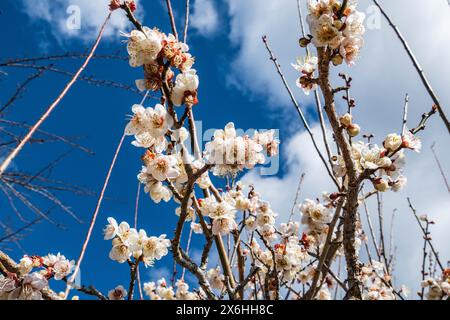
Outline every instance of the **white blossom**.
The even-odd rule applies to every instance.
[[[120,285],[115,288],[109,291],[108,294],[108,298],[111,300],[124,300],[127,295],[127,291],[125,289],[122,285]]]
[[[172,92],[171,99],[175,106],[181,106],[185,101],[186,96],[191,95],[196,97],[197,93],[196,94],[199,84],[199,78],[197,74],[195,69],[192,69],[180,74],[176,77],[175,86]],[[194,100],[192,104],[195,104]]]

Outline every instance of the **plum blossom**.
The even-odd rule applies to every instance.
[[[225,176],[229,175],[234,176],[239,172],[245,169],[251,169],[258,164],[263,164],[265,161],[265,157],[263,153],[264,147],[256,141],[261,137],[257,135],[252,139],[247,136],[237,136],[237,134],[233,123],[228,123],[224,130],[217,130],[215,131],[213,140],[207,143],[205,147],[205,158],[207,163],[214,164],[213,174],[219,176]]]
[[[221,272],[219,267],[217,267],[215,268],[209,269],[206,274],[208,280],[212,288],[216,289],[221,290],[224,288],[224,282],[225,278],[223,274]]]
[[[104,235],[104,240],[110,240],[117,236],[119,229],[119,227],[116,220],[112,217],[108,217],[107,219],[108,223],[104,229],[103,231]]]
[[[123,299],[127,296],[127,292],[125,289],[122,285],[120,285],[115,288],[109,291],[108,294],[108,299],[111,300],[125,300]]]
[[[20,274],[23,275],[27,274],[32,271],[33,267],[35,267],[33,259],[27,256],[24,256],[19,262],[18,267]]]
[[[417,152],[420,152],[422,145],[420,138],[418,138],[413,134],[409,131],[406,131],[406,133],[403,137],[403,147],[410,149]]]
[[[146,166],[143,166],[140,173],[138,175],[138,179],[144,186],[144,191],[149,194],[151,198],[155,203],[159,203],[162,201],[169,202],[172,197],[172,193],[168,187],[164,185],[161,181],[157,181],[150,172]]]
[[[332,216],[332,211],[326,207],[322,204],[312,200],[307,199],[300,205],[300,210],[302,214],[302,218],[301,220],[302,224],[307,225],[310,231],[320,233],[324,232],[327,225],[331,220]]]
[[[379,168],[385,168],[389,167],[392,163],[391,159],[386,156],[386,152],[384,149],[380,149],[377,145],[368,145],[361,150],[361,154],[360,163],[363,169],[375,170]]]
[[[401,136],[397,134],[389,134],[384,141],[383,146],[388,150],[392,152],[397,151],[401,146],[403,142]]]
[[[55,280],[61,280],[65,278],[70,274],[71,274],[74,268],[75,264],[74,260],[70,261],[63,255],[59,253],[56,255],[50,254],[43,258],[43,262],[46,267],[51,269],[53,273]]]
[[[311,33],[313,37],[312,41],[316,47],[321,47],[329,46],[333,49],[338,48],[343,38],[342,34],[336,26],[333,17],[329,14],[324,14],[317,18],[313,17],[310,15],[308,15],[308,21],[310,28]]]
[[[347,37],[341,42],[340,51],[341,56],[344,58],[348,65],[354,65],[356,59],[359,55],[360,51],[364,44],[364,42],[363,38],[359,37],[355,37],[351,36],[353,37]]]
[[[307,55],[305,58],[297,57],[296,64],[291,64],[293,68],[297,70],[301,75],[296,81],[296,85],[303,90],[306,95],[309,95],[310,91],[317,88],[317,84],[314,80],[314,73],[316,69],[318,62],[318,58],[314,56]]]
[[[176,77],[175,86],[172,92],[171,99],[175,106],[180,106],[184,103],[187,102],[191,104],[198,104],[197,97],[197,91],[199,84],[199,78],[194,69],[189,70],[180,74]]]
[[[235,215],[236,209],[230,204],[226,201],[219,202],[212,198],[208,198],[203,201],[201,208],[202,212],[205,216],[209,216],[213,220],[212,227],[212,231],[214,235],[225,235],[230,233],[230,231],[235,230],[237,226],[235,219]]]
[[[38,272],[33,272],[25,275],[23,279],[20,287],[18,287],[9,293],[7,300],[43,300],[42,293],[43,289],[48,287],[48,282],[44,275]]]
[[[129,56],[129,62],[131,67],[137,67],[141,66],[145,64],[152,63],[158,56],[163,47],[163,34],[155,29],[151,29],[147,27],[143,27],[143,31],[134,30],[129,34],[124,36],[129,37],[128,41],[127,48]]]
[[[118,227],[112,240],[112,248],[109,255],[111,259],[120,263],[124,263],[133,257],[136,259],[142,258],[145,266],[152,266],[155,260],[159,260],[168,254],[168,249],[170,246],[170,240],[166,239],[166,235],[164,234],[158,237],[152,236],[148,237],[146,232],[142,229],[138,232],[135,228],[131,228],[127,222],[121,222]],[[113,218],[108,218],[109,223],[105,229],[105,230],[109,230],[111,222],[117,224]],[[112,234],[108,234],[108,238],[110,238]]]
[[[162,182],[168,179],[172,179],[176,178],[181,174],[177,167],[178,162],[176,156],[164,155],[157,155],[148,163],[147,168],[155,180]]]

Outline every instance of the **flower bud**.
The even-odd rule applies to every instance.
[[[352,115],[348,113],[347,113],[342,116],[341,115],[340,121],[341,125],[346,128],[352,125]]]
[[[343,24],[344,23],[340,20],[335,20],[333,23],[334,27],[339,30],[342,28]]]
[[[351,137],[355,137],[355,136],[359,135],[360,131],[360,126],[356,124],[352,124],[348,127],[347,128],[347,132]]]
[[[111,0],[110,4],[109,5],[109,9],[112,11],[119,9],[121,4],[120,5],[120,0]]]
[[[343,63],[343,59],[342,55],[338,54],[336,54],[336,55],[332,57],[332,62],[334,66],[337,66],[342,64]]]
[[[304,37],[303,37],[299,39],[299,43],[300,47],[304,48],[308,46],[311,41],[309,41],[311,40]]]
[[[378,178],[373,181],[375,189],[378,191],[382,192],[386,192],[388,190],[389,186],[388,182],[381,178]]]
[[[134,12],[135,11],[137,7],[136,8],[136,4],[134,0],[130,1],[129,0],[128,4],[130,8],[131,12]]]

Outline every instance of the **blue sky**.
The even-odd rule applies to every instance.
[[[301,129],[297,116],[261,44],[260,35],[267,34],[293,88],[296,74],[288,64],[302,53],[296,44],[300,33],[295,0],[270,1],[266,6],[259,5],[261,0],[224,0],[211,2],[198,0],[194,2],[193,26],[190,30],[188,40],[200,78],[200,103],[195,110],[197,120],[203,120],[203,128],[221,128],[231,120],[240,128],[274,128],[280,130],[281,148],[281,168],[277,176],[263,179],[255,173],[247,174],[243,180],[257,182],[259,190],[282,216],[291,210],[298,178],[303,171],[307,173],[301,198],[316,198],[323,190],[332,190],[308,139]],[[53,177],[99,192],[132,105],[141,100],[137,94],[119,89],[96,87],[79,80],[41,129],[65,136],[79,137],[82,145],[95,151],[94,157],[75,150],[52,172]],[[355,78],[353,93],[362,107],[355,113],[364,131],[374,133],[380,140],[385,135],[399,130],[403,97],[407,91],[411,97],[410,121],[416,123],[422,112],[429,109],[430,101],[391,30],[381,19],[379,28],[367,31],[365,47],[360,60],[354,68],[343,67],[336,70],[350,73]],[[87,0],[66,1],[8,0],[0,4],[0,23],[9,31],[4,33],[0,61],[13,57],[32,56],[71,51],[83,52],[90,46],[106,11]],[[393,209],[399,209],[395,231],[398,256],[398,280],[413,288],[417,286],[421,239],[418,233],[409,231],[417,228],[405,205],[405,196],[411,196],[421,212],[426,212],[438,221],[434,238],[443,255],[450,256],[446,231],[450,225],[449,199],[429,151],[432,142],[437,140],[437,150],[444,163],[444,170],[449,173],[447,138],[437,116],[423,135],[425,151],[419,155],[412,155],[408,170],[410,186],[400,194],[385,196],[386,225]],[[131,140],[127,139],[116,166],[82,268],[82,283],[94,285],[105,292],[113,286],[128,282],[128,267],[111,261],[108,257],[111,242],[103,240],[101,231],[109,215],[132,223],[141,151],[130,144]],[[449,55],[450,11],[445,1],[436,0],[428,6],[419,10],[420,0],[404,0],[385,4],[404,32],[444,103],[450,103],[448,88],[450,61],[440,59]],[[42,255],[58,251],[75,260],[78,255],[88,224],[80,224],[61,210],[54,210],[52,218],[65,226],[63,230],[45,222],[36,225],[21,243],[26,253]],[[47,73],[30,85],[22,99],[18,100],[6,117],[10,120],[34,122],[68,81],[66,76]],[[139,226],[151,234],[172,234],[176,219],[173,204],[154,205],[147,196],[142,195],[140,203]],[[28,145],[13,164],[18,168],[35,172],[69,148],[61,142],[42,145]],[[93,60],[84,74],[128,84],[141,76],[141,69],[131,69],[126,61]],[[140,1],[139,9],[145,25],[170,33],[170,26],[163,1]],[[130,31],[132,27],[116,17],[97,53],[127,55],[118,33]],[[22,82],[33,71],[4,67],[9,76],[0,76],[0,102],[7,100],[17,84]],[[59,194],[82,220],[88,222],[95,206],[96,197]],[[65,18],[68,3],[77,3],[93,12],[84,12],[80,32],[67,33],[61,23]],[[153,268],[142,272],[143,281],[153,279],[172,267],[171,257],[167,256]],[[315,130],[316,126],[312,100],[297,90],[296,94]],[[2,217],[12,216],[13,226],[21,226],[4,199],[0,199]],[[184,4],[178,7],[179,1],[173,1],[178,27],[183,27]],[[67,60],[56,64],[62,69],[75,71],[82,60]],[[370,0],[360,0],[363,10],[370,10]],[[13,256],[18,259],[21,252],[12,244]],[[405,3],[409,4],[410,16],[402,14]],[[414,21],[422,21],[422,29],[416,30]],[[151,106],[157,101],[151,98],[145,105]],[[37,204],[47,208],[51,206],[38,200]],[[198,247],[199,237],[194,239],[194,247]]]

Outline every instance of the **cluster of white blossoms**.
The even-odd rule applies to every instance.
[[[365,28],[363,24],[365,18],[365,14],[356,10],[357,0],[349,0],[345,8],[342,7],[342,1],[334,0],[308,0],[308,6],[309,12],[307,19],[312,37],[313,44],[317,47],[327,47],[335,51],[332,59],[335,64],[340,64],[344,59],[349,65],[353,64],[359,53],[364,43],[363,36],[365,32]]]
[[[331,221],[333,212],[332,210],[333,206],[330,204],[323,204],[319,202],[309,199],[307,199],[301,204],[300,209],[302,216],[301,223],[307,227],[307,234],[316,237],[327,233],[328,229],[328,225]]]
[[[185,142],[189,137],[190,133],[180,123],[176,123],[175,110],[169,111],[166,103],[170,106],[180,106],[184,105],[189,108],[198,103],[197,94],[200,79],[192,67],[194,60],[188,52],[188,46],[176,40],[172,34],[168,36],[155,29],[144,27],[142,31],[134,30],[128,36],[128,50],[130,57],[130,65],[134,67],[143,66],[146,79],[137,81],[138,87],[143,90],[158,90],[167,82],[171,82],[168,86],[170,101],[150,107],[135,104],[132,108],[133,115],[125,130],[126,135],[134,136],[133,146],[147,149],[142,159],[144,164],[138,177],[139,181],[145,185],[145,192],[150,194],[151,198],[157,203],[161,201],[169,201],[173,195],[173,189],[169,188],[168,184],[173,184],[178,191],[182,190],[183,186],[188,180],[184,164],[189,163],[194,171],[200,170],[206,163],[212,166],[212,171],[216,176],[235,175],[244,169],[251,169],[256,165],[265,163],[264,151],[270,157],[277,154],[279,142],[274,136],[275,131],[256,132],[252,138],[246,136],[238,137],[232,123],[228,124],[225,130],[217,130],[214,136],[214,140],[207,144],[204,156],[200,154],[195,159],[187,153]],[[210,185],[209,172],[205,171],[196,182],[200,188],[207,189]],[[170,67],[176,68],[180,73],[176,76]]]
[[[288,281],[294,280],[302,269],[303,265],[301,264],[309,260],[309,255],[305,247],[296,235],[293,235],[284,239],[284,243],[278,244],[274,246],[275,259],[277,270],[283,272],[282,278]]]
[[[390,190],[397,192],[403,189],[406,185],[407,179],[402,173],[406,163],[404,150],[409,149],[420,153],[421,141],[407,130],[404,136],[396,134],[389,134],[385,139],[383,143],[383,147],[379,147],[377,144],[367,143],[360,141],[352,143],[352,155],[356,170],[361,174],[365,171],[373,175],[371,178],[374,187],[377,191],[384,192]],[[333,168],[334,172],[337,177],[346,177],[346,168],[344,160],[341,154],[333,157],[334,163]]]
[[[176,290],[174,291],[173,286],[168,286],[166,280],[163,278],[155,282],[148,282],[143,284],[144,291],[148,297],[152,300],[198,300],[200,297],[200,293],[196,293],[189,291],[189,286],[184,280],[180,279],[175,283]]]
[[[265,201],[261,200],[259,194],[253,193],[248,205],[248,209],[249,215],[245,220],[245,226],[248,231],[252,231],[256,230],[266,241],[270,242],[275,241],[278,237],[277,231],[275,227],[276,217],[279,215],[273,211],[269,203]]]
[[[17,265],[18,272],[9,274],[6,276],[0,275],[0,300],[43,300],[43,290],[49,288],[49,279],[62,280],[72,273],[75,263],[74,261],[70,261],[64,256],[59,253],[57,255],[49,254],[43,257],[37,256],[24,256]]]
[[[342,7],[342,2],[337,0],[308,0],[308,7],[309,12],[307,19],[311,34],[306,38],[300,39],[300,46],[305,47],[311,42],[318,48],[326,48],[330,50],[330,58],[334,65],[339,65],[345,60],[348,65],[353,65],[359,54],[361,49],[364,44],[363,36],[365,32],[365,28],[363,24],[365,18],[365,14],[356,10],[357,0],[349,0],[345,8]],[[291,65],[301,74],[296,83],[299,88],[302,88],[306,95],[317,87],[317,79],[314,78],[314,73],[317,67],[318,62],[318,58],[308,54],[305,58],[298,57],[296,63]]]
[[[427,280],[422,281],[421,286],[426,289],[424,298],[428,300],[448,300],[450,296],[450,269],[445,269],[443,273],[442,277],[435,279],[431,278],[425,279]]]
[[[278,151],[279,140],[275,138],[275,134],[274,130],[262,132],[256,132],[251,139],[248,135],[238,136],[235,127],[233,123],[228,123],[223,130],[216,130],[212,141],[208,142],[205,147],[205,155],[206,163],[214,165],[213,174],[217,176],[236,176],[236,174],[245,169],[252,169],[258,164],[265,164],[265,154],[270,157],[277,155]]]
[[[363,300],[395,300],[395,295],[392,287],[388,285],[391,280],[391,276],[385,273],[384,264],[377,261],[372,261],[372,263],[365,265],[361,268],[361,279],[364,286],[363,294],[362,296]]]
[[[159,260],[168,254],[168,249],[171,245],[170,240],[166,239],[166,235],[164,234],[158,237],[152,236],[148,237],[145,230],[141,229],[138,231],[135,229],[130,227],[127,222],[121,222],[119,225],[114,218],[110,217],[108,219],[108,224],[104,229],[104,240],[112,240],[112,248],[108,256],[113,260],[122,263],[130,261],[131,257],[139,261],[141,261],[147,266],[152,266],[155,260]]]
[[[214,198],[210,197],[201,201],[201,210],[203,215],[212,219],[212,231],[214,235],[226,235],[237,228],[237,225],[235,220],[236,214],[236,208],[231,204],[227,201],[218,201]]]
[[[314,56],[307,55],[305,58],[297,57],[296,62],[291,64],[294,69],[298,71],[302,75],[296,80],[296,85],[300,88],[302,88],[305,94],[309,95],[310,91],[317,88],[317,84],[314,80],[314,73],[316,69],[318,62],[318,58]]]
[[[141,90],[149,90],[156,91],[160,89],[163,83],[164,61],[166,61],[173,67],[180,70],[183,73],[177,76],[176,83],[173,93],[173,100],[179,102],[174,104],[181,105],[186,99],[192,104],[197,104],[197,90],[199,82],[195,70],[191,69],[194,63],[194,58],[188,53],[189,47],[185,44],[180,42],[171,34],[167,35],[156,29],[151,29],[143,26],[142,31],[134,30],[126,36],[129,38],[127,46],[130,66],[135,67],[139,67],[143,66],[145,79],[135,81],[137,86]],[[175,75],[169,69],[166,78],[170,80]]]
[[[217,268],[212,268],[207,271],[206,276],[211,286],[211,288],[216,289],[221,291],[225,289],[225,277],[221,270],[219,266],[215,267]]]

